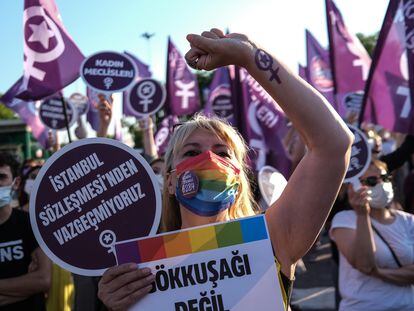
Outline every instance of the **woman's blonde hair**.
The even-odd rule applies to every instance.
[[[198,129],[203,129],[209,131],[228,144],[233,151],[236,158],[241,168],[239,192],[234,204],[228,211],[230,219],[234,219],[254,215],[257,208],[255,204],[248,179],[248,169],[246,165],[247,149],[246,145],[243,139],[237,131],[225,121],[215,117],[208,117],[198,114],[188,121],[177,127],[174,131],[165,154],[165,168],[163,198],[163,208],[161,220],[161,231],[164,232],[181,229],[181,217],[179,204],[175,197],[169,194],[168,190],[167,181],[168,175],[172,169],[173,160],[177,155],[178,151],[181,150],[185,142],[192,133]]]

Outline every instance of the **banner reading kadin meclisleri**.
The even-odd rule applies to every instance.
[[[51,156],[41,169],[35,181],[30,200],[30,218],[33,231],[38,243],[48,257],[63,268],[77,274],[92,276],[101,275],[108,268],[116,264],[114,245],[116,241],[142,237],[155,234],[158,228],[161,212],[161,194],[156,177],[148,163],[136,152],[118,141],[104,138],[91,138],[77,141],[66,146]]]
[[[89,56],[89,57],[84,60],[80,67],[80,74],[85,83],[91,88],[96,91],[104,93],[111,93],[123,91],[133,83],[138,73],[137,67],[135,63],[130,57],[125,54],[109,51],[102,51]]]
[[[285,310],[274,257],[264,215],[261,215],[229,222],[205,226],[158,235],[150,238],[138,239],[116,243],[115,247],[118,263],[136,262],[140,268],[149,267],[155,275],[152,291],[129,310],[139,311],[166,310],[186,311],[190,310],[241,311],[258,310],[262,311]]]

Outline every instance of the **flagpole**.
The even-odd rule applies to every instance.
[[[68,119],[67,112],[67,108],[66,103],[62,94],[61,99],[63,110],[64,115],[65,119],[65,124],[67,131],[69,143],[73,142],[72,141],[70,132]]]

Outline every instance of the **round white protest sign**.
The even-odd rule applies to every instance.
[[[276,169],[271,166],[265,166],[261,168],[258,174],[258,183],[260,191],[267,205],[269,206],[275,202],[279,198],[287,184],[287,181],[283,175]]]
[[[66,129],[66,124],[64,110],[62,100],[61,98],[52,98],[41,102],[39,109],[39,117],[43,124],[50,129],[55,130],[61,130]],[[68,121],[68,127],[72,126],[75,122],[77,118],[77,112],[73,105],[69,101],[65,101],[66,105],[66,113]]]
[[[156,113],[163,105],[165,101],[166,97],[166,91],[164,86],[158,81],[153,79],[147,78],[139,81],[132,87],[128,94],[128,99],[127,104],[131,112],[137,116],[140,117],[151,115]]]
[[[120,53],[109,51],[103,51],[94,54],[85,59],[81,65],[80,70],[80,74],[85,83],[91,88],[99,92],[109,93],[120,92],[126,89],[134,82],[138,72],[137,66],[129,56]]]
[[[115,140],[103,138],[90,138],[71,143],[54,154],[41,169],[35,181],[30,199],[30,219],[34,234],[43,251],[57,264],[63,268],[77,274],[91,276],[101,275],[109,267],[116,265],[113,246],[116,242],[156,234],[161,214],[161,194],[156,177],[151,168],[144,158],[125,145]]]
[[[345,177],[344,182],[349,182],[353,183],[358,186],[359,182],[359,177],[362,176],[369,166],[371,161],[371,149],[369,145],[366,137],[364,133],[356,127],[348,124],[349,128],[354,135],[354,142],[352,146],[351,153],[351,157],[348,169]]]

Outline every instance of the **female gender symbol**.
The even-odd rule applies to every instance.
[[[151,99],[154,95],[156,91],[156,88],[153,82],[149,81],[145,81],[137,87],[137,94],[140,99],[141,99],[139,103],[140,104],[144,106],[144,112],[148,112],[148,105],[152,104],[153,100]]]
[[[258,68],[263,71],[270,71],[271,75],[269,81],[276,80],[280,85],[281,81],[278,75],[279,67],[278,67],[274,70],[272,69],[273,65],[273,59],[268,53],[261,49],[257,49],[255,56],[255,61]]]

